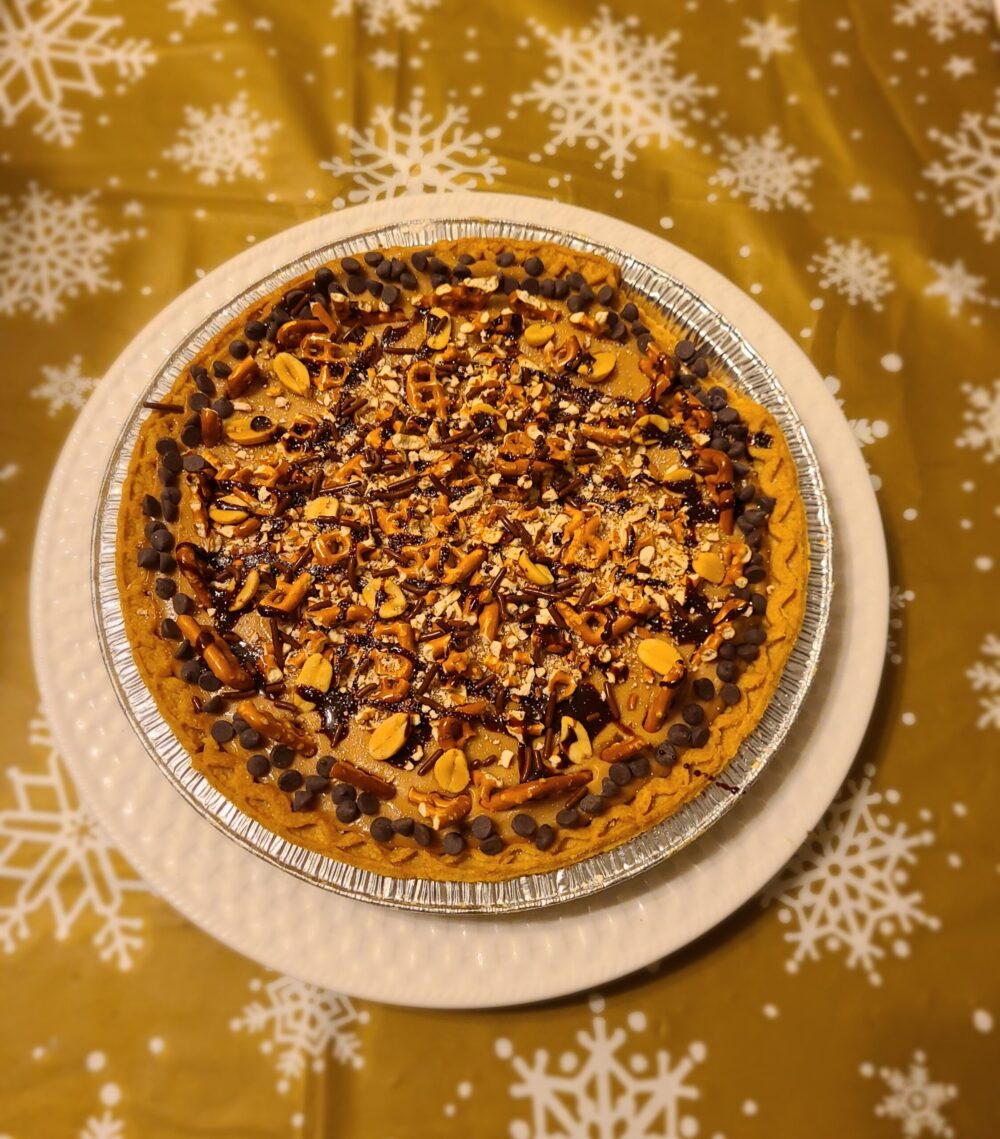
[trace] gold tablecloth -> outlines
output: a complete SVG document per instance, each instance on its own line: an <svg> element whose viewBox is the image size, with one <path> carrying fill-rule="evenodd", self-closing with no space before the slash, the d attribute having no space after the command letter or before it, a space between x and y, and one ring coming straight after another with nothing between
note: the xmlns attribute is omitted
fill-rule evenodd
<svg viewBox="0 0 1000 1139"><path fill-rule="evenodd" d="M1000 608L997 603L1000 424L997 255L1000 248L1000 76L990 0L619 0L606 6L546 0L472 4L458 0L319 0L294 6L267 0L1 0L0 18L0 328L5 339L0 465L0 682L0 1134L11 1139L320 1136L550 1137L983 1136L998 1134L1000 678ZM670 237L750 291L804 346L848 415L878 491L892 558L892 619L885 675L870 733L849 779L822 824L770 889L697 944L636 977L542 1007L462 1014L417 1012L356 1001L262 969L198 932L143 886L89 818L51 741L32 678L26 612L32 534L49 472L76 413L111 360L156 311L208 269L259 239L328 209L414 191L488 188L581 202Z"/></svg>

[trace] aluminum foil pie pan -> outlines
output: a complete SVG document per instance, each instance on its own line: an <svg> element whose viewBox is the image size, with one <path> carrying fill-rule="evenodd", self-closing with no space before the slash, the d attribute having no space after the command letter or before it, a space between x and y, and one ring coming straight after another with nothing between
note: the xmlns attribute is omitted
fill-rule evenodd
<svg viewBox="0 0 1000 1139"><path fill-rule="evenodd" d="M172 351L128 415L107 466L93 532L92 593L101 649L121 704L150 757L183 797L202 815L238 843L295 876L351 898L388 906L441 913L511 913L584 898L651 869L704 833L748 789L781 744L797 716L817 670L830 613L833 557L830 517L820 470L806 431L776 377L744 337L715 310L673 276L620 251L574 233L512 221L456 218L384 225L317 248L268 274L208 317ZM707 346L709 366L774 414L785 435L796 466L807 519L811 558L802 628L768 709L718 778L672 816L621 845L561 869L494 882L452 882L381 875L304 848L272 832L241 811L200 773L161 715L135 663L123 620L115 563L118 513L129 463L144 415L143 401L162 399L199 350L235 316L289 279L349 254L396 245L419 246L462 237L494 237L550 242L604 256L621 267L624 291L654 307L677 333Z"/></svg>

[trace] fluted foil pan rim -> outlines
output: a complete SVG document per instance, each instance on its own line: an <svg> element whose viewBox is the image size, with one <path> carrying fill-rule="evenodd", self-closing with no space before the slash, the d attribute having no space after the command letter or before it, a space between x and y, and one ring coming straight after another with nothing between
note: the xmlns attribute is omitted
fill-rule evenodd
<svg viewBox="0 0 1000 1139"><path fill-rule="evenodd" d="M445 914L497 914L533 910L584 898L648 871L702 835L738 801L777 751L796 718L816 673L829 620L833 586L833 535L823 479L808 434L775 375L747 341L718 311L669 273L620 250L573 232L507 220L458 217L397 223L367 229L309 251L259 279L205 319L173 349L129 413L107 464L94 526L92 550L92 593L101 650L121 705L148 754L189 804L240 845L297 877L347 897L389 907ZM269 830L241 810L199 772L161 714L135 663L123 616L116 572L117 517L130 461L144 415L143 402L164 396L193 357L235 316L291 278L346 255L389 246L420 246L463 237L487 237L549 242L604 256L621 267L624 290L653 306L670 327L712 347L707 355L712 368L772 413L783 430L796 467L807 518L810 560L803 624L777 688L759 723L716 779L675 814L624 843L563 868L499 881L459 882L382 875L300 846Z"/></svg>

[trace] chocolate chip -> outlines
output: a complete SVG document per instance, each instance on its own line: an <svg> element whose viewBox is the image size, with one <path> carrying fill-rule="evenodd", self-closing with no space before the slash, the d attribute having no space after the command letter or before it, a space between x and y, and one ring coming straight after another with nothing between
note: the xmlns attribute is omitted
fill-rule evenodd
<svg viewBox="0 0 1000 1139"><path fill-rule="evenodd" d="M430 827L422 823L415 823L413 830L413 837L417 844L422 847L428 847L433 843L434 833Z"/></svg>
<svg viewBox="0 0 1000 1139"><path fill-rule="evenodd" d="M564 807L556 814L556 821L559 826L564 827L573 828L579 825L580 821L580 812L575 808Z"/></svg>
<svg viewBox="0 0 1000 1139"><path fill-rule="evenodd" d="M380 297L383 290L383 286L381 282L377 280L367 280L367 289L370 294L376 298Z"/></svg>
<svg viewBox="0 0 1000 1139"><path fill-rule="evenodd" d="M655 748L654 757L658 763L664 766L669 766L676 762L677 756L676 748L669 742L663 741Z"/></svg>
<svg viewBox="0 0 1000 1139"><path fill-rule="evenodd" d="M651 343L651 337L647 332L638 336L636 343L637 348L641 353L646 354Z"/></svg>
<svg viewBox="0 0 1000 1139"><path fill-rule="evenodd" d="M744 636L745 640L748 644L756 646L763 645L766 640L766 631L759 625L753 625L746 629Z"/></svg>
<svg viewBox="0 0 1000 1139"><path fill-rule="evenodd" d="M261 321L255 320L251 320L244 326L244 334L250 341L257 342L263 339L266 333L266 327Z"/></svg>
<svg viewBox="0 0 1000 1139"><path fill-rule="evenodd" d="M532 277L539 277L544 270L544 265L540 258L533 256L527 259L524 263L524 269L527 274Z"/></svg>
<svg viewBox="0 0 1000 1139"><path fill-rule="evenodd" d="M187 405L193 412L199 412L209 406L210 399L209 394L200 391L191 395L187 401Z"/></svg>
<svg viewBox="0 0 1000 1139"><path fill-rule="evenodd" d="M534 843L537 849L543 851L548 849L553 845L556 835L554 828L547 824L543 824L538 829L534 836Z"/></svg>
<svg viewBox="0 0 1000 1139"><path fill-rule="evenodd" d="M224 706L223 700L217 695L212 695L202 700L202 711L207 714L215 714L221 712Z"/></svg>
<svg viewBox="0 0 1000 1139"><path fill-rule="evenodd" d="M640 755L629 761L628 766L633 777L638 778L643 778L650 773L650 763L648 758L644 755Z"/></svg>
<svg viewBox="0 0 1000 1139"><path fill-rule="evenodd" d="M262 779L268 775L270 770L270 764L266 756L260 754L256 754L249 757L246 764L246 768L249 774L256 780Z"/></svg>
<svg viewBox="0 0 1000 1139"><path fill-rule="evenodd" d="M730 682L736 680L739 674L739 669L735 661L727 660L719 660L716 664L716 674L721 681L726 682Z"/></svg>
<svg viewBox="0 0 1000 1139"><path fill-rule="evenodd" d="M380 843L387 843L391 841L394 833L391 821L385 817L380 817L373 820L370 827L370 833L373 839Z"/></svg>
<svg viewBox="0 0 1000 1139"><path fill-rule="evenodd" d="M532 277L528 277L521 282L521 289L529 295L534 296L538 295L540 291L540 285L537 279Z"/></svg>
<svg viewBox="0 0 1000 1139"><path fill-rule="evenodd" d="M730 706L733 706L740 702L741 696L740 691L737 685L732 683L724 683L720 689L719 695L723 703Z"/></svg>
<svg viewBox="0 0 1000 1139"><path fill-rule="evenodd" d="M456 855L462 852L465 846L465 840L461 833L452 829L444 834L442 840L442 846L445 853L452 855Z"/></svg>
<svg viewBox="0 0 1000 1139"><path fill-rule="evenodd" d="M173 438L164 436L158 439L155 445L155 449L160 455L164 455L169 452L178 450L176 441Z"/></svg>
<svg viewBox="0 0 1000 1139"><path fill-rule="evenodd" d="M600 797L592 794L587 794L581 801L579 805L580 810L589 815L598 815L602 813L605 805Z"/></svg>
<svg viewBox="0 0 1000 1139"><path fill-rule="evenodd" d="M282 744L278 744L270 751L270 761L272 765L280 769L288 768L294 760L294 751L289 746Z"/></svg>
<svg viewBox="0 0 1000 1139"><path fill-rule="evenodd" d="M505 275L501 277L499 284L500 290L506 294L511 294L518 288L518 281L514 277Z"/></svg>
<svg viewBox="0 0 1000 1139"><path fill-rule="evenodd" d="M501 267L505 268L515 263L515 255L509 251L502 251L496 258L496 264Z"/></svg>
<svg viewBox="0 0 1000 1139"><path fill-rule="evenodd" d="M320 795L327 791L330 787L330 782L328 778L315 774L305 776L305 788L311 793L315 795Z"/></svg>
<svg viewBox="0 0 1000 1139"><path fill-rule="evenodd" d="M617 762L611 764L608 770L608 776L612 782L619 786L624 786L630 782L631 776L628 765L623 762Z"/></svg>
<svg viewBox="0 0 1000 1139"><path fill-rule="evenodd" d="M472 274L467 264L458 264L452 268L452 276L455 280L462 281L469 279Z"/></svg>
<svg viewBox="0 0 1000 1139"><path fill-rule="evenodd" d="M364 260L367 265L371 267L376 267L383 262L384 258L383 254L378 251L369 251L364 254Z"/></svg>
<svg viewBox="0 0 1000 1139"><path fill-rule="evenodd" d="M707 377L709 373L709 366L707 361L703 358L698 358L690 365L694 373L698 378L703 379Z"/></svg>
<svg viewBox="0 0 1000 1139"><path fill-rule="evenodd" d="M314 284L317 289L326 291L335 279L335 273L327 266L322 266L314 273Z"/></svg>
<svg viewBox="0 0 1000 1139"><path fill-rule="evenodd" d="M677 344L675 350L675 354L678 359L684 362L689 361L694 358L696 351L695 345L689 339L682 339Z"/></svg>
<svg viewBox="0 0 1000 1139"><path fill-rule="evenodd" d="M185 456L183 460L183 469L190 473L196 473L205 469L207 464L205 459L199 454L193 453Z"/></svg>
<svg viewBox="0 0 1000 1139"><path fill-rule="evenodd" d="M450 273L450 268L446 262L436 256L429 258L428 267L432 274L441 275L447 277Z"/></svg>
<svg viewBox="0 0 1000 1139"><path fill-rule="evenodd" d="M180 437L182 443L188 447L194 447L199 445L201 441L201 433L199 425L188 425L182 431ZM165 481L168 484L173 481L173 476L168 480L163 480L161 475L161 481Z"/></svg>
<svg viewBox="0 0 1000 1139"><path fill-rule="evenodd" d="M384 282L391 280L392 276L392 262L389 260L383 260L375 269L376 276Z"/></svg>
<svg viewBox="0 0 1000 1139"><path fill-rule="evenodd" d="M702 747L706 745L710 737L710 732L707 726L703 725L693 729L691 739L692 747Z"/></svg>
<svg viewBox="0 0 1000 1139"><path fill-rule="evenodd" d="M157 578L154 584L154 589L157 597L163 600L167 600L171 598L176 591L177 587L175 582L169 578Z"/></svg>
<svg viewBox="0 0 1000 1139"><path fill-rule="evenodd" d="M585 304L591 303L595 298L595 294L593 289L585 283L580 287L578 295Z"/></svg>
<svg viewBox="0 0 1000 1139"><path fill-rule="evenodd" d="M278 778L277 783L280 790L287 792L293 792L299 789L303 784L303 777L299 771L292 769L284 771Z"/></svg>
<svg viewBox="0 0 1000 1139"><path fill-rule="evenodd" d="M574 291L578 291L584 287L586 283L585 280L581 274L577 272L573 272L568 275L566 279L569 288Z"/></svg>
<svg viewBox="0 0 1000 1139"><path fill-rule="evenodd" d="M730 641L724 641L719 646L717 652L718 657L723 660L734 660L736 656L736 649L734 644Z"/></svg>
<svg viewBox="0 0 1000 1139"><path fill-rule="evenodd" d="M332 767L334 761L332 756L327 755L319 758L316 762L316 770L317 774L325 778L329 777Z"/></svg>
<svg viewBox="0 0 1000 1139"><path fill-rule="evenodd" d="M678 723L671 726L668 732L668 741L676 747L685 747L690 746L691 738L691 733L690 729L687 725Z"/></svg>
<svg viewBox="0 0 1000 1139"><path fill-rule="evenodd" d="M399 288L394 285L390 284L383 287L381 298L387 305L392 306L397 302L401 294Z"/></svg>
<svg viewBox="0 0 1000 1139"><path fill-rule="evenodd" d="M183 664L179 673L182 680L186 683L191 684L196 684L203 670L200 660L190 659Z"/></svg>
<svg viewBox="0 0 1000 1139"><path fill-rule="evenodd" d="M229 346L229 352L232 357L239 360L246 358L249 353L249 345L243 340L238 339L231 342Z"/></svg>
<svg viewBox="0 0 1000 1139"><path fill-rule="evenodd" d="M614 298L615 293L614 288L610 285L606 284L599 289L596 295L596 298L600 304L606 306L611 304Z"/></svg>
<svg viewBox="0 0 1000 1139"><path fill-rule="evenodd" d="M315 802L315 796L306 789L300 789L293 794L291 804L293 812L297 812L308 809L314 806ZM290 772L284 774L291 774Z"/></svg>
<svg viewBox="0 0 1000 1139"><path fill-rule="evenodd" d="M441 273L432 273L429 278L431 287L435 289L448 282L449 278L449 275Z"/></svg>
<svg viewBox="0 0 1000 1139"><path fill-rule="evenodd" d="M176 593L172 600L172 605L175 612L180 615L185 615L190 614L194 607L194 603L191 597L183 593Z"/></svg>
<svg viewBox="0 0 1000 1139"><path fill-rule="evenodd" d="M340 264L345 273L350 274L358 274L361 270L361 264L356 258L350 256L342 258Z"/></svg>
<svg viewBox="0 0 1000 1139"><path fill-rule="evenodd" d="M750 597L752 612L755 616L761 616L766 612L767 604L767 596L761 593L752 593Z"/></svg>
<svg viewBox="0 0 1000 1139"><path fill-rule="evenodd" d="M587 308L587 303L578 293L571 296L567 302L567 307L571 313L578 313L583 311Z"/></svg>
<svg viewBox="0 0 1000 1139"><path fill-rule="evenodd" d="M352 275L347 278L347 288L351 294L358 295L364 292L367 286L367 279L359 275Z"/></svg>
<svg viewBox="0 0 1000 1139"><path fill-rule="evenodd" d="M212 409L223 419L229 418L233 413L235 409L233 404L228 398L220 398L212 402Z"/></svg>
<svg viewBox="0 0 1000 1139"><path fill-rule="evenodd" d="M430 255L428 251L417 251L411 257L411 262L414 268L421 272L425 272L429 262Z"/></svg>
<svg viewBox="0 0 1000 1139"><path fill-rule="evenodd" d="M198 679L198 685L203 691L210 692L215 692L222 688L222 683L209 669L203 669Z"/></svg>
<svg viewBox="0 0 1000 1139"><path fill-rule="evenodd" d="M692 689L695 696L699 699L708 701L713 698L715 694L715 688L713 682L709 679L705 677L699 677L693 682Z"/></svg>
<svg viewBox="0 0 1000 1139"><path fill-rule="evenodd" d="M224 744L229 742L234 738L235 732L232 724L226 720L219 720L212 725L211 732L212 737L217 743Z"/></svg>
<svg viewBox="0 0 1000 1139"><path fill-rule="evenodd" d="M247 750L251 750L261 745L262 737L260 733L254 729L247 727L239 731L239 738L240 746Z"/></svg>
<svg viewBox="0 0 1000 1139"><path fill-rule="evenodd" d="M398 282L401 287L408 290L413 290L417 288L417 278L411 273L404 270L398 278Z"/></svg>
<svg viewBox="0 0 1000 1139"><path fill-rule="evenodd" d="M164 499L163 504L163 518L165 522L171 523L176 521L179 515L178 507L176 503ZM162 557L161 559L161 569L162 567Z"/></svg>
<svg viewBox="0 0 1000 1139"><path fill-rule="evenodd" d="M480 815L474 819L470 825L470 831L475 838L479 840L487 839L493 832L493 822L488 816Z"/></svg>
<svg viewBox="0 0 1000 1139"><path fill-rule="evenodd" d="M357 801L358 807L363 814L368 815L377 815L380 809L380 803L377 797L370 792L363 791L358 794Z"/></svg>
<svg viewBox="0 0 1000 1139"><path fill-rule="evenodd" d="M683 707L682 712L683 718L687 724L693 727L703 723L705 716L704 710L699 704L689 703Z"/></svg>
<svg viewBox="0 0 1000 1139"><path fill-rule="evenodd" d="M553 298L555 294L555 286L556 282L550 278L541 280L539 288L540 293L544 298L549 299Z"/></svg>
<svg viewBox="0 0 1000 1139"><path fill-rule="evenodd" d="M504 847L503 839L497 834L493 834L480 842L479 850L483 853L490 856L494 856L500 853Z"/></svg>
<svg viewBox="0 0 1000 1139"><path fill-rule="evenodd" d="M159 562L159 555L154 549L146 547L139 550L137 557L137 563L140 568L149 569L154 569L158 568Z"/></svg>
<svg viewBox="0 0 1000 1139"><path fill-rule="evenodd" d="M159 499L152 495L146 493L142 500L142 513L148 517L153 518L159 518L161 514L161 504Z"/></svg>
<svg viewBox="0 0 1000 1139"><path fill-rule="evenodd" d="M565 300L569 295L570 291L570 287L567 281L563 279L557 279L554 284L553 293L554 299L561 300Z"/></svg>
<svg viewBox="0 0 1000 1139"><path fill-rule="evenodd" d="M187 641L182 641L174 651L173 658L179 661L190 661L194 654L194 650Z"/></svg>
<svg viewBox="0 0 1000 1139"><path fill-rule="evenodd" d="M737 649L738 658L751 662L757 660L760 654L760 648L755 644L742 644Z"/></svg>
<svg viewBox="0 0 1000 1139"><path fill-rule="evenodd" d="M394 832L408 838L414 831L414 820L410 817L404 816L391 821L391 827Z"/></svg>
<svg viewBox="0 0 1000 1139"><path fill-rule="evenodd" d="M336 818L342 823L349 824L355 821L359 816L360 812L355 802L351 800L346 800L339 803L336 808Z"/></svg>
<svg viewBox="0 0 1000 1139"><path fill-rule="evenodd" d="M621 318L630 324L638 318L638 310L636 305L632 302L628 302L623 307L621 311Z"/></svg>
<svg viewBox="0 0 1000 1139"><path fill-rule="evenodd" d="M334 802L337 803L348 801L355 801L357 797L357 790L352 785L344 783L338 783L333 788L331 795Z"/></svg>
<svg viewBox="0 0 1000 1139"><path fill-rule="evenodd" d="M225 379L230 375L232 370L230 366L220 359L213 362L212 371L216 378Z"/></svg>
<svg viewBox="0 0 1000 1139"><path fill-rule="evenodd" d="M752 584L757 584L765 580L767 575L762 566L751 566L745 570L744 577Z"/></svg>
<svg viewBox="0 0 1000 1139"><path fill-rule="evenodd" d="M607 799L616 798L621 788L610 777L605 777L602 782L600 793L601 797Z"/></svg>
<svg viewBox="0 0 1000 1139"><path fill-rule="evenodd" d="M180 640L182 635L180 630L175 621L170 618L164 618L160 624L160 634L164 639L171 640Z"/></svg>
<svg viewBox="0 0 1000 1139"><path fill-rule="evenodd" d="M513 817L511 825L513 832L522 837L529 838L536 834L537 825L534 819L531 815L524 813L519 813Z"/></svg>

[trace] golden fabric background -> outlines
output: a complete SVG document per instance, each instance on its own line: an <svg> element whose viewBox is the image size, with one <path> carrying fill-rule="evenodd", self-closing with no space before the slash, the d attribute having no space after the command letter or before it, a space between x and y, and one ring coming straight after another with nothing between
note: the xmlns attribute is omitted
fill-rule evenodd
<svg viewBox="0 0 1000 1139"><path fill-rule="evenodd" d="M1000 236L1000 70L990 0L619 0L603 5L544 0L473 4L452 0L324 0L293 6L268 0L0 0L0 327L6 340L0 432L0 714L0 1135L13 1139L322 1136L700 1137L985 1136L998 1134L998 793L1000 789L1000 610L997 598L1000 414L997 319ZM92 383L147 320L205 270L294 222L368 198L462 186L549 196L603 210L671 238L749 290L801 342L844 405L879 489L894 581L890 654L870 734L837 804L779 881L707 937L655 968L591 994L531 1008L473 1013L418 1012L352 1001L268 972L208 939L141 886L80 807L38 709L27 632L28 569L35 522L51 466Z"/></svg>

